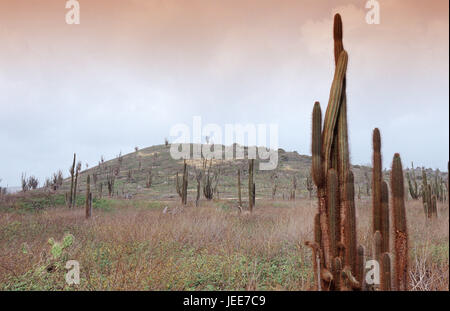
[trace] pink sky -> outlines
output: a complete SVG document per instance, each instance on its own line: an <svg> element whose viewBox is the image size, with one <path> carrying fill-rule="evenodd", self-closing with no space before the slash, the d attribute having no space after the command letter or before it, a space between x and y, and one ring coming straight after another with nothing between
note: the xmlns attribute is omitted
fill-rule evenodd
<svg viewBox="0 0 450 311"><path fill-rule="evenodd" d="M2 106L0 138L10 145L0 155L2 178L11 185L17 184L22 170L43 177L60 168L67 168L72 152L77 151L85 161L94 164L102 154L110 158L120 151L127 152L137 145L142 147L161 143L175 122L190 123L193 115L201 115L205 121L214 123L275 122L280 123L280 147L309 155L310 115L314 101L319 100L325 109L333 68L331 25L334 12L341 13L344 23L344 44L349 54L348 93L352 162L356 164L370 163L370 135L373 127L381 127L385 165L389 165L394 152L400 152L407 167L412 160L418 165L444 169L448 159L449 8L448 0L381 0L381 25L368 25L365 21L365 0L329 1L307 0L226 0L81 0L81 25L65 24L65 0L0 0L0 102ZM35 151L33 157L26 152L31 146Z"/></svg>

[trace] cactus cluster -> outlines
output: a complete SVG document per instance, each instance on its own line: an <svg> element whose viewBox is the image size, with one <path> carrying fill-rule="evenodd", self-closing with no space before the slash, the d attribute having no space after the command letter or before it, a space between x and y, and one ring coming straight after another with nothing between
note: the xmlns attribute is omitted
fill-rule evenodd
<svg viewBox="0 0 450 311"><path fill-rule="evenodd" d="M63 250L69 247L73 244L74 239L73 235L69 233L64 236L62 241L60 242L56 242L53 238L49 238L48 242L51 247L50 252L52 256L53 259L58 259L61 257Z"/></svg>
<svg viewBox="0 0 450 311"><path fill-rule="evenodd" d="M379 130L377 127L373 132L373 156L372 189L372 200L373 222L372 226L374 237L374 259L377 260L380 266L380 277L381 281L380 288L382 290L389 290L384 288L386 284L390 284L391 274L391 270L389 253L390 247L390 234L389 230L390 226L389 221L389 193L387 183L383 180L382 169L381 140L381 135ZM390 280L382 280L386 278ZM377 289L376 287L372 289Z"/></svg>
<svg viewBox="0 0 450 311"><path fill-rule="evenodd" d="M347 121L346 76L348 57L342 43L342 21L340 15L336 14L334 20L334 50L336 67L328 104L323 123L320 103L316 102L313 109L312 124L312 178L317 188L318 200L318 213L315 217L314 226L314 242L306 242L313 252L314 279L318 290L365 290L365 248L361 245L357 246L354 177L350 168ZM391 290L391 265L389 251L389 195L387 183L383 181L381 151L381 136L379 130L375 128L373 138L373 172L372 176L373 206L374 258L381 264L380 285L371 289ZM398 290L406 288L407 254L408 250L405 211L403 194L403 176L399 154L394 157L391 185L393 197L393 214L395 234L395 285Z"/></svg>
<svg viewBox="0 0 450 311"><path fill-rule="evenodd" d="M361 289L361 280L356 278L360 270L357 265L362 263L358 258L356 242L356 230L353 175L350 170L347 127L346 98L345 86L348 57L347 53L344 49L342 39L342 25L341 16L337 14L334 20L334 47L336 68L324 121L322 129L322 116L320 103L316 102L313 109L312 142L312 176L317 188L319 203L319 211L315 219L315 242L307 244L312 246L316 271L317 288L324 290L342 290Z"/></svg>

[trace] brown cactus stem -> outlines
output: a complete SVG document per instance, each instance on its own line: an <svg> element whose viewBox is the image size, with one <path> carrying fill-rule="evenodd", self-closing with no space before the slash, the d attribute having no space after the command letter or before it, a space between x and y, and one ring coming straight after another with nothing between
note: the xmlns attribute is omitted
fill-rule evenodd
<svg viewBox="0 0 450 311"><path fill-rule="evenodd" d="M328 217L328 224L330 235L330 249L329 258L334 258L339 255L338 252L338 246L340 230L339 222L338 207L338 180L337 175L335 169L331 169L328 171L327 184L327 193Z"/></svg>
<svg viewBox="0 0 450 311"><path fill-rule="evenodd" d="M427 203L427 215L428 219L432 219L433 213L433 206L432 193L432 189L431 184L428 184L427 187L426 197Z"/></svg>
<svg viewBox="0 0 450 311"><path fill-rule="evenodd" d="M316 243L306 242L305 245L310 247L312 251L313 272L314 282L315 285L313 289L317 291L321 291L321 280L320 273L322 266L321 268L320 262L321 264L320 257L320 248L319 244Z"/></svg>
<svg viewBox="0 0 450 311"><path fill-rule="evenodd" d="M341 230L341 237L345 236L344 232L345 230L345 220L347 217L347 213L350 208L351 202L349 202L349 199L354 202L354 197L350 198L347 197L346 188L342 185L346 184L347 173L350 169L349 160L348 134L347 121L347 110L346 105L345 92L342 96L344 97L340 108L337 125L338 125L337 132L337 160L338 180L340 185L340 208Z"/></svg>
<svg viewBox="0 0 450 311"><path fill-rule="evenodd" d="M343 268L342 266L342 262L340 257L336 257L334 258L333 267L333 275L334 285L334 289L337 290L343 291L346 290L345 285L342 281L341 278Z"/></svg>
<svg viewBox="0 0 450 311"><path fill-rule="evenodd" d="M323 251L323 255L324 265L328 270L331 270L331 263L332 259L331 250L331 243L329 225L328 216L328 212L326 202L326 188L318 188L318 200L320 220L321 234L322 241L321 247Z"/></svg>
<svg viewBox="0 0 450 311"><path fill-rule="evenodd" d="M86 219L89 219L91 217L90 202L91 193L90 190L90 175L87 176L86 187L86 191L85 208L85 215Z"/></svg>
<svg viewBox="0 0 450 311"><path fill-rule="evenodd" d="M333 154L332 167L337 167L339 185L344 185L346 182L346 175L349 168L349 157L348 136L347 113L346 86L346 79L344 75L342 93L337 121L337 130L333 142ZM336 14L334 18L333 32L335 63L337 67L340 54L344 51L343 40L343 29L342 20L340 14ZM340 186L340 208L341 230L341 237L345 237L345 219L347 218L346 214L349 208L349 204L345 190L345 187Z"/></svg>
<svg viewBox="0 0 450 311"><path fill-rule="evenodd" d="M391 176L392 206L395 237L394 243L395 247L395 264L394 269L395 273L394 280L394 286L397 291L404 291L408 290L408 258L409 254L408 249L408 243L407 224L404 197L404 184L402 164L401 159L399 154L395 154L393 160Z"/></svg>
<svg viewBox="0 0 450 311"><path fill-rule="evenodd" d="M328 170L331 166L332 153L332 149L334 134L341 102L341 98L343 90L344 80L347 68L348 58L346 51L342 51L340 54L339 60L337 64L329 98L327 110L325 116L322 138L322 152L325 165L325 176Z"/></svg>
<svg viewBox="0 0 450 311"><path fill-rule="evenodd" d="M360 290L363 291L365 290L365 251L364 246L360 245L359 244L357 251L357 267L356 278L360 284Z"/></svg>
<svg viewBox="0 0 450 311"><path fill-rule="evenodd" d="M356 225L356 217L354 197L354 176L351 170L347 170L346 178L344 186L345 190L345 207L346 209L345 218L340 220L344 223L343 242L345 246L345 266L350 266L352 271L356 276L357 272L357 248Z"/></svg>
<svg viewBox="0 0 450 311"><path fill-rule="evenodd" d="M321 245L322 237L322 235L320 225L320 214L316 214L314 220L314 231L315 243L317 243L317 245Z"/></svg>
<svg viewBox="0 0 450 311"><path fill-rule="evenodd" d="M382 183L381 194L381 224L382 246L382 252L385 253L390 251L390 235L389 206L389 191L387 183L383 181Z"/></svg>
<svg viewBox="0 0 450 311"><path fill-rule="evenodd" d="M254 175L253 169L254 171L254 159L250 159L249 162L249 174L248 183L249 203L249 211L252 212L253 212L254 202L255 202L254 197Z"/></svg>
<svg viewBox="0 0 450 311"><path fill-rule="evenodd" d="M437 218L438 217L437 212L437 199L436 195L433 195L431 201L431 213L433 218Z"/></svg>
<svg viewBox="0 0 450 311"><path fill-rule="evenodd" d="M187 194L188 180L188 176L187 165L186 160L184 160L183 167L183 175L182 180L181 191L182 195L181 196L182 200L182 204L185 205L187 204Z"/></svg>
<svg viewBox="0 0 450 311"><path fill-rule="evenodd" d="M380 231L376 231L374 235L373 236L373 259L377 261L379 263L380 269L380 279L382 273L381 266L382 246L382 237ZM379 285L377 284L373 284L369 289L375 291L379 289Z"/></svg>
<svg viewBox="0 0 450 311"><path fill-rule="evenodd" d="M76 167L75 168L75 178L74 183L73 196L72 207L73 207L77 206L76 195L77 197L78 187L78 179L79 173L81 169L81 162L78 162Z"/></svg>
<svg viewBox="0 0 450 311"><path fill-rule="evenodd" d="M319 101L314 104L313 112L312 133L312 175L314 182L318 188L322 187L324 183L324 179L322 163L322 136L321 138L322 132L322 115Z"/></svg>
<svg viewBox="0 0 450 311"><path fill-rule="evenodd" d="M374 259L379 262L381 262L382 248L382 236L380 231L376 231L374 235L374 239L373 244L374 250L373 248Z"/></svg>
<svg viewBox="0 0 450 311"><path fill-rule="evenodd" d="M334 49L335 62L337 66L339 55L344 50L343 43L343 28L342 19L340 15L341 14L335 14L334 19L333 29Z"/></svg>
<svg viewBox="0 0 450 311"><path fill-rule="evenodd" d="M382 171L381 146L381 137L380 132L377 127L373 132L373 163L372 186L372 193L373 215L373 234L377 231L382 231L381 226L382 228L381 221L382 216L381 207L381 193Z"/></svg>
<svg viewBox="0 0 450 311"><path fill-rule="evenodd" d="M320 272L320 276L322 281L322 288L324 291L328 291L332 290L333 276L331 272L327 269L325 268L321 268Z"/></svg>
<svg viewBox="0 0 450 311"><path fill-rule="evenodd" d="M240 170L239 168L237 172L238 184L238 201L239 207L242 207L242 203L241 188L241 177Z"/></svg>
<svg viewBox="0 0 450 311"><path fill-rule="evenodd" d="M343 279L345 285L344 289L347 290L361 290L361 285L359 281L354 277L351 270L349 266L346 266L342 271L342 275L341 279Z"/></svg>
<svg viewBox="0 0 450 311"><path fill-rule="evenodd" d="M73 207L72 206L73 199L74 183L75 165L76 159L76 155L74 152L73 163L70 169L71 181L70 194L68 202L69 208Z"/></svg>
<svg viewBox="0 0 450 311"><path fill-rule="evenodd" d="M391 261L389 253L384 253L382 256L380 267L381 265L380 291L390 291L392 290L391 281Z"/></svg>

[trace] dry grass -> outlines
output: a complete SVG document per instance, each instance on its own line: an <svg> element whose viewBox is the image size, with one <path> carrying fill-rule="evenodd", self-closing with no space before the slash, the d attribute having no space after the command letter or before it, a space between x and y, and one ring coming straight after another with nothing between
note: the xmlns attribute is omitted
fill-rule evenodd
<svg viewBox="0 0 450 311"><path fill-rule="evenodd" d="M74 289L91 290L307 290L312 287L311 254L304 242L312 238L313 217L316 210L315 201L300 201L294 202L257 202L256 213L248 216L239 216L229 202L204 203L201 208L187 207L175 214L163 213L164 206L175 207L175 202L117 201L106 201L95 209L93 219L86 221L82 209L68 210L62 207L46 209L38 213L24 213L0 212L0 290L69 290L74 288L65 285L65 261L70 260L79 260L81 269L81 284ZM431 224L426 224L421 203L409 201L407 205L410 238L411 290L449 290L449 217L447 205L439 207L440 217ZM371 210L369 202L357 201L358 240L371 252ZM53 259L50 254L49 237L60 241L66 233L71 233L75 238L73 244L64 250L60 259Z"/></svg>

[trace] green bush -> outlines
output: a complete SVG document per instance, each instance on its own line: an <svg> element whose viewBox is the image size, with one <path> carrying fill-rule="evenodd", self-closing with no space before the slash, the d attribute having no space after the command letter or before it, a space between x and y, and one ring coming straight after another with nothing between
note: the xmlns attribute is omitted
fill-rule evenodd
<svg viewBox="0 0 450 311"><path fill-rule="evenodd" d="M113 209L110 200L102 198L94 198L92 201L92 205L93 209L101 210L106 211L112 211Z"/></svg>

